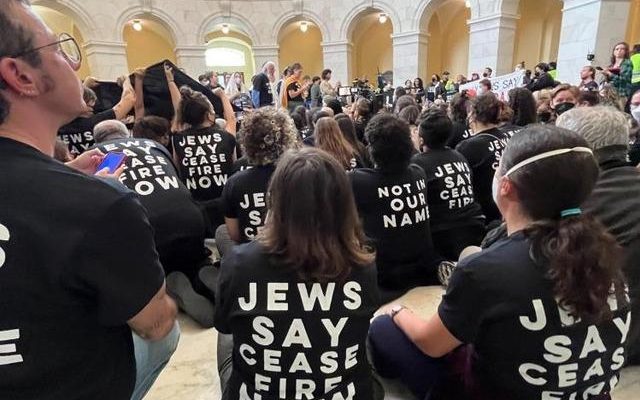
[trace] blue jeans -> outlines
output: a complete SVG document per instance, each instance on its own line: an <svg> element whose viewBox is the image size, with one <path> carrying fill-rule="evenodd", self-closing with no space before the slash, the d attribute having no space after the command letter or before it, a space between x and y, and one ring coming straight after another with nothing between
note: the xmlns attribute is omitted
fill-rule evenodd
<svg viewBox="0 0 640 400"><path fill-rule="evenodd" d="M170 359L177 347L180 335L180 330L178 322L176 321L174 327L166 337L159 341L154 342L146 341L136 334L132 332L133 338L136 365L136 384L131 399L134 400L141 400L148 392Z"/></svg>
<svg viewBox="0 0 640 400"><path fill-rule="evenodd" d="M398 379L409 388L418 399L426 399L432 390L442 377L445 365L443 360L431 358L418 349L388 315L382 315L372 321L369 330L370 357L374 368L381 377L389 379Z"/></svg>

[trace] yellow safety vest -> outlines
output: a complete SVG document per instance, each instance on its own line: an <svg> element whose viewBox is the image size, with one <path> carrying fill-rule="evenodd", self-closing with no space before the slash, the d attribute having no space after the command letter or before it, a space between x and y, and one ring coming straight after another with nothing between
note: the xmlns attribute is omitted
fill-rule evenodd
<svg viewBox="0 0 640 400"><path fill-rule="evenodd" d="M635 84L640 83L640 53L632 55L631 57L631 61L633 66L632 83Z"/></svg>

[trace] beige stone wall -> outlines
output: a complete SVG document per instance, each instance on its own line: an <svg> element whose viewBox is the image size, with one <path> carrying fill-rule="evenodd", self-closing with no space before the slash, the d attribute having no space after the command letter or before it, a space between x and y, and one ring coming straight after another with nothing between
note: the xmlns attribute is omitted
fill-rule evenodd
<svg viewBox="0 0 640 400"><path fill-rule="evenodd" d="M92 74L108 80L129 70L123 26L134 18L150 19L162 25L171 37L177 62L191 74L196 75L205 70L206 37L226 23L249 39L257 70L267 60L278 62L280 56L279 39L290 24L304 19L318 27L322 40L322 54L314 68L327 67L334 70L334 79L347 82L363 71L361 57L363 42L360 29L362 19L385 12L389 19L391 48L375 56L392 66L396 85L417 76L428 78L428 67L449 70L452 74L478 72L490 65L499 75L513 70L514 63L527 54L532 64L534 58L554 58L557 53L561 76L572 79L588 48L595 50L598 61L606 60L609 43L635 35L636 28L627 29L628 16L639 14L630 10L631 0L544 0L544 4L553 2L555 12L551 21L546 20L539 39L518 31L531 28L532 4L539 4L538 0L412 0L327 0L323 1L279 0L110 0L33 0L34 4L51 8L70 16L84 39L84 48ZM429 37L429 25L434 14L439 20L439 33ZM563 6L562 17L557 14L558 4ZM429 51L430 46L438 50L435 54ZM453 9L459 10L451 15L446 14ZM534 49L533 42L542 44Z"/></svg>

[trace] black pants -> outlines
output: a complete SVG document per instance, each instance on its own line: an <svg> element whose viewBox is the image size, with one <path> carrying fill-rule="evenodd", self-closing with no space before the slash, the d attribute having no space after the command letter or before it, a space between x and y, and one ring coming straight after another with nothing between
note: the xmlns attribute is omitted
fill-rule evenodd
<svg viewBox="0 0 640 400"><path fill-rule="evenodd" d="M436 232L432 232L432 238L436 251L445 259L451 261L457 261L460 254L464 249L470 246L480 246L486 230L482 224L473 225L455 228Z"/></svg>

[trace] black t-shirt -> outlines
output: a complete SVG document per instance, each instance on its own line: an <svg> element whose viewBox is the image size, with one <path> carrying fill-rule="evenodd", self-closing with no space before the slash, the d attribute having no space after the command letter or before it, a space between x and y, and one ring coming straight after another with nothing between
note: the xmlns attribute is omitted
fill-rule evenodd
<svg viewBox="0 0 640 400"><path fill-rule="evenodd" d="M289 102L304 102L304 98L302 97L302 93L297 96L292 98L289 93L289 91L295 91L295 92L299 91L302 87L297 81L293 82L287 86L286 91L287 89L287 98Z"/></svg>
<svg viewBox="0 0 640 400"><path fill-rule="evenodd" d="M370 319L375 311L378 297L374 267L355 268L344 283L314 283L301 280L296 272L285 266L277 258L265 253L258 241L234 247L231 254L223 259L216 307L215 326L222 333L233 334L233 371L229 384L230 400L259 397L264 400L304 398L369 400L373 398L371 371L366 355L366 339Z"/></svg>
<svg viewBox="0 0 640 400"><path fill-rule="evenodd" d="M95 145L93 134L93 129L97 124L106 120L111 120L116 118L115 112L111 109L93 115L90 117L80 117L59 129L58 136L63 142L67 144L70 152L75 155L78 155Z"/></svg>
<svg viewBox="0 0 640 400"><path fill-rule="evenodd" d="M524 129L523 127L509 123L506 123L508 124L503 125L499 128L508 139L510 139L517 133Z"/></svg>
<svg viewBox="0 0 640 400"><path fill-rule="evenodd" d="M625 359L624 343L629 328L630 316L625 301L617 302L615 298L610 299L615 320L596 325L576 321L554 300L553 283L546 276L546 266L535 264L530 257L530 241L520 232L495 243L491 248L458 263L438 311L444 325L462 343L473 344L475 353L473 369L482 386L504 396L498 398L529 399L583 399L609 391L611 382L615 384Z"/></svg>
<svg viewBox="0 0 640 400"><path fill-rule="evenodd" d="M126 166L120 180L127 187L138 194L141 203L148 211L151 224L154 228L156 245L163 265L168 272L201 262L206 256L204 244L205 228L202 212L194 202L189 191L180 180L176 169L167 150L159 143L146 139L119 139L102 143L97 147L105 153L113 151L123 152L127 155Z"/></svg>
<svg viewBox="0 0 640 400"><path fill-rule="evenodd" d="M136 371L131 330L126 323L144 308L162 286L164 277L155 249L152 229L145 211L134 194L116 182L107 182L76 172L29 146L0 137L0 240L0 342L4 347L0 353L0 398L16 400L60 400L77 399L130 400L135 383Z"/></svg>
<svg viewBox="0 0 640 400"><path fill-rule="evenodd" d="M377 253L376 263L378 268L379 282L381 286L391 289L401 289L420 284L431 278L431 270L438 261L434 253L429 223L429 210L427 200L427 181L424 171L416 165L411 165L404 171L394 174L385 174L376 169L359 169L349 174L351 181L356 203L367 237L371 239Z"/></svg>
<svg viewBox="0 0 640 400"><path fill-rule="evenodd" d="M599 86L597 82L595 81L591 81L589 82L580 84L580 90L587 91L599 91Z"/></svg>
<svg viewBox="0 0 640 400"><path fill-rule="evenodd" d="M263 73L259 73L254 77L253 82L253 90L258 91L260 96L260 101L258 107L270 106L273 105L273 95L272 90L271 83L267 75Z"/></svg>
<svg viewBox="0 0 640 400"><path fill-rule="evenodd" d="M509 139L499 128L494 128L489 130L482 132L462 142L457 146L456 150L462 154L467 160L472 169L473 181L473 186L475 193L475 198L480 204L487 219L487 223L497 219L501 219L501 215L493 199L492 192L492 184L495 172L499 168L500 159Z"/></svg>
<svg viewBox="0 0 640 400"><path fill-rule="evenodd" d="M235 137L227 132L218 129L214 127L190 129L173 136L173 144L179 168L180 175L186 186L191 192L194 198L199 201L205 201L217 199L221 196L223 188L233 169L233 157L236 145Z"/></svg>
<svg viewBox="0 0 640 400"><path fill-rule="evenodd" d="M276 166L270 165L268 166L257 166L233 175L226 184L222 194L221 205L225 217L231 219L238 219L241 238L241 242L244 243L254 239L257 234L259 229L264 225L266 214L267 189L272 175Z"/></svg>
<svg viewBox="0 0 640 400"><path fill-rule="evenodd" d="M452 134L447 142L447 146L451 148L455 148L461 142L471 137L472 135L466 123L453 122L453 127Z"/></svg>
<svg viewBox="0 0 640 400"><path fill-rule="evenodd" d="M369 120L361 118L362 119L359 119L354 122L354 126L356 133L357 139L366 146L368 143L368 141L366 137L366 127L368 124Z"/></svg>
<svg viewBox="0 0 640 400"><path fill-rule="evenodd" d="M475 200L473 191L472 176L471 168L465 158L455 150L444 148L446 149L431 150L413 157L412 162L424 169L427 179L427 187L428 191L427 200L430 212L430 224L432 233L469 225L477 225L483 218L481 207Z"/></svg>
<svg viewBox="0 0 640 400"><path fill-rule="evenodd" d="M234 175L239 172L247 170L253 168L253 167L250 163L247 157L243 157L239 159L238 159L233 163L232 174L233 175Z"/></svg>

